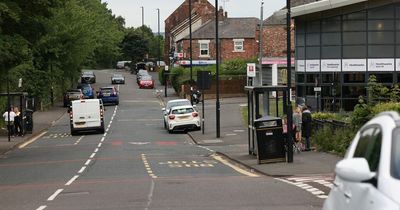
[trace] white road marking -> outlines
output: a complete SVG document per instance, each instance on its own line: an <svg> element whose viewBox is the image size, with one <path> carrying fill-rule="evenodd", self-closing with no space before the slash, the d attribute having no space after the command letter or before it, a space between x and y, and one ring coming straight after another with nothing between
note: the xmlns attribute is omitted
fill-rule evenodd
<svg viewBox="0 0 400 210"><path fill-rule="evenodd" d="M97 153L99 149L97 147L94 151L94 153Z"/></svg>
<svg viewBox="0 0 400 210"><path fill-rule="evenodd" d="M240 168L230 163L221 157L217 155L212 155L213 158L218 161L224 164L225 165L230 167L236 171L244 175L251 177L259 177L258 175L247 171Z"/></svg>
<svg viewBox="0 0 400 210"><path fill-rule="evenodd" d="M65 185L68 186L72 184L79 176L80 175L76 175L70 179Z"/></svg>
<svg viewBox="0 0 400 210"><path fill-rule="evenodd" d="M78 172L79 174L84 172L84 171L86 168L86 166L83 166Z"/></svg>
<svg viewBox="0 0 400 210"><path fill-rule="evenodd" d="M84 137L85 136L81 136L74 144L75 145L79 144L80 142Z"/></svg>
<svg viewBox="0 0 400 210"><path fill-rule="evenodd" d="M326 187L333 184L323 179L323 176L317 175L319 176L311 177L300 177L280 178L274 178L277 180L293 185L302 189L312 194L317 197L322 199L326 199L328 197L325 193L325 192L319 189L308 184L306 183L317 183Z"/></svg>
<svg viewBox="0 0 400 210"><path fill-rule="evenodd" d="M91 153L93 154L89 157L92 158L97 154L95 153Z"/></svg>
<svg viewBox="0 0 400 210"><path fill-rule="evenodd" d="M40 138L48 132L46 131L44 132L41 133L41 134L34 138L22 144L18 147L19 149L23 148L32 143L38 139Z"/></svg>
<svg viewBox="0 0 400 210"><path fill-rule="evenodd" d="M99 149L102 145L102 143L99 143L98 145Z"/></svg>
<svg viewBox="0 0 400 210"><path fill-rule="evenodd" d="M84 165L86 166L90 164L91 160L92 159L88 159L85 163Z"/></svg>
<svg viewBox="0 0 400 210"><path fill-rule="evenodd" d="M44 206L41 206L35 210L43 210L48 207L46 205L42 205Z"/></svg>
<svg viewBox="0 0 400 210"><path fill-rule="evenodd" d="M154 191L155 187L155 183L153 179L152 180L150 190L148 196L148 200L147 205L145 209L146 210L148 210L151 204Z"/></svg>
<svg viewBox="0 0 400 210"><path fill-rule="evenodd" d="M65 189L58 189L58 190L46 200L50 201L52 201Z"/></svg>

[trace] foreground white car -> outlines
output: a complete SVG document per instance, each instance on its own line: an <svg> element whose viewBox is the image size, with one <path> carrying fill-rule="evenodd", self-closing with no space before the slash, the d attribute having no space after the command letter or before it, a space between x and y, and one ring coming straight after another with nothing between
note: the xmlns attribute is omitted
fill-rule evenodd
<svg viewBox="0 0 400 210"><path fill-rule="evenodd" d="M177 106L191 105L191 102L187 99L175 99L167 102L166 106L163 108L162 108L164 123L164 128L167 129L167 121L168 115L170 111L171 108ZM195 108L196 108L196 106L192 106Z"/></svg>
<svg viewBox="0 0 400 210"><path fill-rule="evenodd" d="M167 130L171 133L174 131L185 131L190 129L199 130L201 127L200 122L200 118L198 113L193 106L189 105L184 105L186 106L178 106L172 107L168 114L166 125L167 125Z"/></svg>
<svg viewBox="0 0 400 210"><path fill-rule="evenodd" d="M323 210L348 210L352 209L385 210L400 210L400 196L399 192L400 188L400 117L398 113L394 112L385 112L380 114L365 124L357 133L350 146L344 159L337 164L335 171L336 175L333 188L324 204Z"/></svg>

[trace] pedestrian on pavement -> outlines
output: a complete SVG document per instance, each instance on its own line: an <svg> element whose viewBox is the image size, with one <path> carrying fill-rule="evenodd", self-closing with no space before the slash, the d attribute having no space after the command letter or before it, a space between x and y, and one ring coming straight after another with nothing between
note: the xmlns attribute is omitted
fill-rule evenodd
<svg viewBox="0 0 400 210"><path fill-rule="evenodd" d="M4 112L3 117L5 122L7 126L7 129L9 133L9 135L14 137L15 135L14 127L14 123L15 113L13 112L13 108L10 107L9 109Z"/></svg>
<svg viewBox="0 0 400 210"><path fill-rule="evenodd" d="M296 107L293 113L293 122L295 126L295 131L294 129L295 135L295 141L297 142L301 142L301 138L302 124L302 113L300 107Z"/></svg>
<svg viewBox="0 0 400 210"><path fill-rule="evenodd" d="M15 134L19 136L23 136L22 123L22 115L18 108L19 107L14 107L14 111L15 115L14 120Z"/></svg>
<svg viewBox="0 0 400 210"><path fill-rule="evenodd" d="M303 107L302 118L302 123L303 131L305 139L305 147L306 145L305 151L309 151L311 150L310 139L312 127L312 116L310 111L307 106L305 106Z"/></svg>

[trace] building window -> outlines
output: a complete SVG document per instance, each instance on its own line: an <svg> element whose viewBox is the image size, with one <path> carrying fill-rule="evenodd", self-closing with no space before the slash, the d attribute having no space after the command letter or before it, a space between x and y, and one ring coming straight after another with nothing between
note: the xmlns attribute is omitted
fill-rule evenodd
<svg viewBox="0 0 400 210"><path fill-rule="evenodd" d="M244 52L244 39L233 39L234 47L234 52Z"/></svg>
<svg viewBox="0 0 400 210"><path fill-rule="evenodd" d="M207 40L199 40L200 50L200 56L198 57L209 57L209 42L211 41Z"/></svg>

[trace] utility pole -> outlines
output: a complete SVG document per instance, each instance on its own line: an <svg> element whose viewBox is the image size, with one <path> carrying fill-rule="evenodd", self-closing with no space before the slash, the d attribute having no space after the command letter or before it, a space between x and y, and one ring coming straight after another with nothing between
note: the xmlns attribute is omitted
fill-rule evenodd
<svg viewBox="0 0 400 210"><path fill-rule="evenodd" d="M190 90L193 91L192 83L193 79L193 70L192 63L193 65L192 54L192 1L190 0L188 0L189 4L189 43L190 41L189 45L190 61ZM190 94L191 104L193 104L193 98L192 94Z"/></svg>
<svg viewBox="0 0 400 210"><path fill-rule="evenodd" d="M9 86L10 76L9 72L10 70L8 67L7 72L7 105L8 117L7 122L8 120L7 124L8 132L8 142L10 142L11 136L11 129L10 118L11 104L10 99L11 101L10 96L10 88Z"/></svg>
<svg viewBox="0 0 400 210"><path fill-rule="evenodd" d="M220 110L219 91L219 35L218 30L219 24L218 15L219 17L218 0L215 0L215 23L216 33L215 44L216 56L215 54L216 60L216 137L219 138L220 138Z"/></svg>
<svg viewBox="0 0 400 210"><path fill-rule="evenodd" d="M293 160L293 137L292 132L293 134L292 125L291 127L293 121L292 116L291 94L291 0L287 0L287 15L286 19L287 41L287 92L287 97L288 95L287 104L287 117L288 121L287 126L288 139L287 162L292 164Z"/></svg>
<svg viewBox="0 0 400 210"><path fill-rule="evenodd" d="M260 69L259 73L260 81L260 86L263 86L262 66L263 48L262 44L263 36L263 10L264 0L262 0L261 3L260 23L259 43L259 61Z"/></svg>
<svg viewBox="0 0 400 210"><path fill-rule="evenodd" d="M157 63L159 69L161 63L160 58L160 10L161 9L157 8L158 16L158 40L157 38L158 42L158 61Z"/></svg>
<svg viewBox="0 0 400 210"><path fill-rule="evenodd" d="M142 14L142 28L144 25L144 8L145 7L141 6Z"/></svg>

